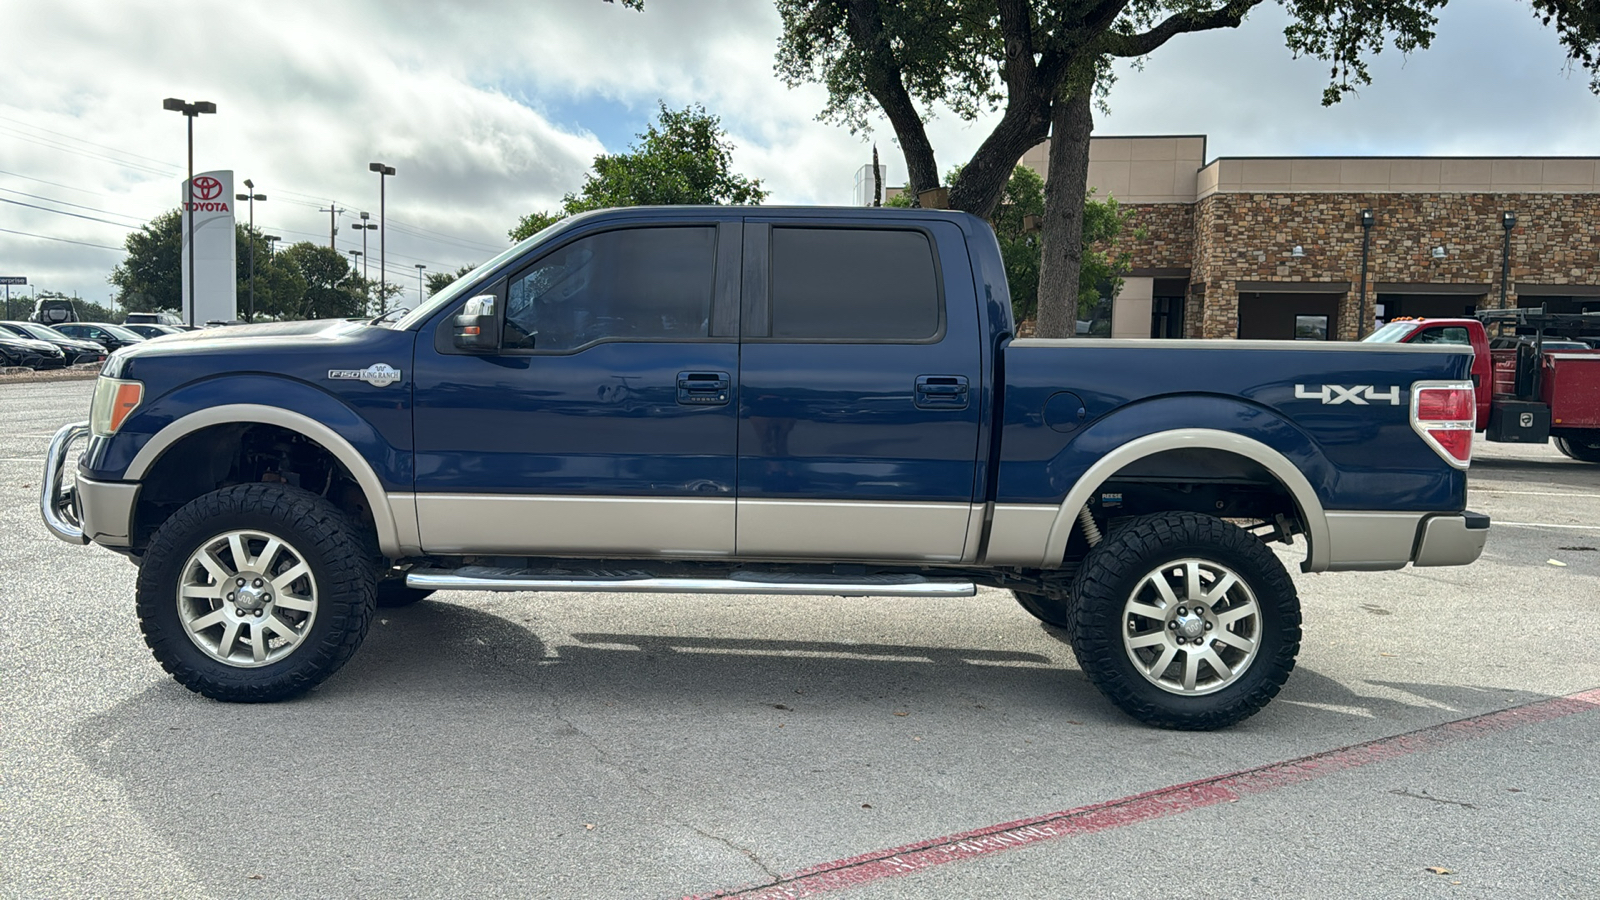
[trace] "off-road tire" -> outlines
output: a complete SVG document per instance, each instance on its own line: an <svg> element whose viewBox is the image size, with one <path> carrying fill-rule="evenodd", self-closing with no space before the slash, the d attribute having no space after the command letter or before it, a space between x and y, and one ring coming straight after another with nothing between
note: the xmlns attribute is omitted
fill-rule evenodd
<svg viewBox="0 0 1600 900"><path fill-rule="evenodd" d="M1280 561L1264 543L1241 528L1211 516L1183 511L1139 516L1107 537L1087 554L1076 579L1072 642L1080 667L1100 691L1124 712L1147 724L1178 730L1209 730L1231 726L1258 712L1276 695L1294 668L1301 637L1301 616L1295 585ZM1123 638L1133 627L1127 604L1146 576L1177 560L1210 561L1231 569L1254 596L1260 615L1255 655L1235 680L1211 694L1178 694L1157 686L1136 668Z"/></svg>
<svg viewBox="0 0 1600 900"><path fill-rule="evenodd" d="M1593 441L1563 437L1558 437L1554 439L1554 446L1564 455L1575 460L1592 463L1600 463L1600 441Z"/></svg>
<svg viewBox="0 0 1600 900"><path fill-rule="evenodd" d="M322 497L292 486L256 483L231 487L205 494L182 507L157 529L148 547L138 576L136 605L142 631L155 658L180 684L204 696L228 702L270 702L291 698L309 691L337 671L352 655L366 636L375 606L373 566L364 549L367 541L350 517ZM235 529L256 530L283 539L307 563L316 583L316 613L308 629L293 651L275 662L250 668L226 664L202 651L186 631L178 609L179 582L191 554L220 535Z"/></svg>
<svg viewBox="0 0 1600 900"><path fill-rule="evenodd" d="M1044 594L1012 589L1012 593L1021 607L1044 624L1068 630L1072 627L1074 603L1071 598L1054 598Z"/></svg>

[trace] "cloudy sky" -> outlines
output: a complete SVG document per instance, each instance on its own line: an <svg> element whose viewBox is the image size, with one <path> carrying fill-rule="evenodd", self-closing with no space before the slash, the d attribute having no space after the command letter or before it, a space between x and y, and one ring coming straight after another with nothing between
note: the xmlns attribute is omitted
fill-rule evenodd
<svg viewBox="0 0 1600 900"><path fill-rule="evenodd" d="M0 275L25 275L32 285L106 302L112 290L105 280L131 227L175 206L185 160L183 118L160 107L164 97L214 101L220 111L196 123L196 170L231 169L270 198L256 208L257 225L288 240L328 241L329 202L342 209L340 250L361 246L349 224L360 209L378 213L378 184L367 163L380 159L398 170L388 184L389 276L414 286L417 262L433 271L481 261L506 246L505 231L525 212L553 207L579 184L595 153L623 151L664 102L676 108L698 101L720 116L737 145L736 166L772 190L771 203L832 204L849 202L854 173L871 155L862 138L814 119L825 98L818 88L787 89L772 73L779 18L763 0L650 0L645 14L593 0L452 4L420 0L251 3L118 0L0 3L0 33L7 35L7 75L0 108ZM1292 60L1282 44L1282 16L1270 3L1234 32L1177 38L1139 70L1123 70L1098 134L1203 133L1213 156L1332 154L1600 155L1600 102L1588 92L1586 74L1568 70L1554 38L1519 0L1456 0L1443 13L1433 49L1406 58L1390 51L1377 59L1374 85L1330 111L1318 105L1326 70L1316 60ZM965 159L993 121L963 122L945 114L931 128L941 170ZM904 180L906 170L886 127L876 136L893 184Z"/></svg>

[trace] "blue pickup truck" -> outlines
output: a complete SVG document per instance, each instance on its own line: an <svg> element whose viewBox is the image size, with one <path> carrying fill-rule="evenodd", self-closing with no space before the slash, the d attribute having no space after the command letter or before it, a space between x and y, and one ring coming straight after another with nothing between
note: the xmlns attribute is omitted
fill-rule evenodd
<svg viewBox="0 0 1600 900"><path fill-rule="evenodd" d="M101 372L88 422L64 427L50 446L40 507L57 537L110 548L139 564L136 610L155 658L186 687L222 701L271 701L304 692L334 673L361 644L376 606L407 604L438 590L963 596L984 585L1011 590L1027 612L1068 634L1082 668L1109 699L1137 719L1167 728L1217 728L1254 714L1276 694L1294 667L1302 630L1297 590L1271 543L1303 543L1305 572L1470 564L1482 552L1489 520L1464 509L1475 412L1470 350L1447 346L1269 342L1016 339L1001 256L989 226L968 214L915 210L680 207L611 210L568 219L499 255L396 322L294 322L194 332L115 352ZM65 465L82 437L74 479Z"/></svg>

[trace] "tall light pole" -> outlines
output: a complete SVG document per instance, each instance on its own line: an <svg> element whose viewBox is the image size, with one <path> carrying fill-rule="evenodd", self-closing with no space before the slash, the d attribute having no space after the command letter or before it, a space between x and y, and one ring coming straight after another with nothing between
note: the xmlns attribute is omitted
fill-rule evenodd
<svg viewBox="0 0 1600 900"><path fill-rule="evenodd" d="M263 240L267 241L269 245L269 257L275 256L275 246L277 242L281 241L281 236L269 234L267 235L263 235Z"/></svg>
<svg viewBox="0 0 1600 900"><path fill-rule="evenodd" d="M360 221L349 226L353 230L358 230L362 232L363 243L362 247L363 269L362 273L367 302L370 306L370 287L368 283L367 262L370 258L368 254L367 237L367 232L376 229L377 225L369 221L370 217L369 212L363 211L359 213Z"/></svg>
<svg viewBox="0 0 1600 900"><path fill-rule="evenodd" d="M193 129L195 119L201 114L215 114L217 110L215 103L204 101L189 103L177 98L166 98L163 102L163 109L182 113L187 118L188 148L188 177L185 187L184 207L187 219L187 235L189 243L189 292L186 319L186 324L194 325L195 251L193 243L193 200L194 158Z"/></svg>
<svg viewBox="0 0 1600 900"><path fill-rule="evenodd" d="M253 222L253 205L256 200L267 201L266 195L254 193L253 180L246 178L243 183L251 193L241 194L236 194L236 201L249 201L249 221L248 232L250 236L249 295L249 301L246 321L252 324L255 310L255 293L254 289L255 267L255 246L257 237Z"/></svg>
<svg viewBox="0 0 1600 900"><path fill-rule="evenodd" d="M352 274L358 259L365 256L362 251L352 249L345 252L352 257ZM363 310L363 314L369 314L370 310L368 305L364 305ZM367 299L369 304L370 298Z"/></svg>
<svg viewBox="0 0 1600 900"><path fill-rule="evenodd" d="M387 273L386 264L386 222L385 218L386 196L386 177L396 175L395 168L380 162L369 163L369 171L378 173L380 177L380 277L381 281L380 294L380 314L387 313L386 277Z"/></svg>
<svg viewBox="0 0 1600 900"><path fill-rule="evenodd" d="M424 272L426 265L419 263L413 265L418 271L419 303L419 307L424 301Z"/></svg>

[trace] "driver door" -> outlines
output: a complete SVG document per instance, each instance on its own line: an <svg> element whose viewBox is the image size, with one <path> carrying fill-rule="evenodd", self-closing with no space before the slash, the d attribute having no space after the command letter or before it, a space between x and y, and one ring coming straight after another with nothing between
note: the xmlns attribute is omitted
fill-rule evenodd
<svg viewBox="0 0 1600 900"><path fill-rule="evenodd" d="M734 548L738 356L737 317L741 223L733 220L638 224L565 235L493 286L504 312L501 348L489 354L456 350L448 337L455 304L434 321L436 339L419 341L415 366L416 491L420 539L426 552L559 556L730 556Z"/></svg>

